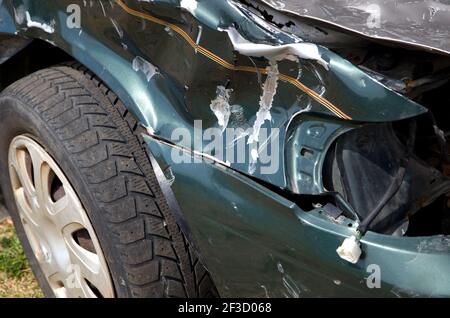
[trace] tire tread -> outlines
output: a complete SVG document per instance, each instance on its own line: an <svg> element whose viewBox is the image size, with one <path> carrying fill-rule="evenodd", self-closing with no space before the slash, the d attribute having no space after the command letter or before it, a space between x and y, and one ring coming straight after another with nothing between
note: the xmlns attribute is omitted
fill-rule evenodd
<svg viewBox="0 0 450 318"><path fill-rule="evenodd" d="M167 297L200 297L217 296L217 292L208 273L200 262L192 246L186 239L169 210L159 186L151 165L148 151L141 136L146 132L115 94L92 73L79 63L70 63L39 71L9 86L2 94L16 97L32 107L53 131L71 157L73 164L81 174L82 178L98 204L103 219L111 233L123 264L131 295L138 297L162 296Z"/></svg>

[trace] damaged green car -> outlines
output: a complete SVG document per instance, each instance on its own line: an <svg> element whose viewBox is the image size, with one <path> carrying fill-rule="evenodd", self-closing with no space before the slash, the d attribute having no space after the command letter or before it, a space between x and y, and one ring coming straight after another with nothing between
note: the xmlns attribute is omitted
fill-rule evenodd
<svg viewBox="0 0 450 318"><path fill-rule="evenodd" d="M369 6L366 1L284 0L182 0L50 1L4 0L0 2L0 178L2 196L41 288L50 297L450 297L450 165L446 103L450 103L450 3L439 0L424 2L374 0Z"/></svg>

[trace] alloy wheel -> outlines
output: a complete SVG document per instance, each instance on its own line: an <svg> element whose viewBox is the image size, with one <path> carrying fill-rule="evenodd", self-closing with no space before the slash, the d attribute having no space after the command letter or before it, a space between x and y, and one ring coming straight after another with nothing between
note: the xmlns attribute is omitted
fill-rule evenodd
<svg viewBox="0 0 450 318"><path fill-rule="evenodd" d="M36 258L45 277L56 297L114 297L114 289L106 261L93 227L88 216L75 191L60 168L43 147L29 136L22 135L14 138L9 147L8 161L12 187L17 207L24 230Z"/></svg>

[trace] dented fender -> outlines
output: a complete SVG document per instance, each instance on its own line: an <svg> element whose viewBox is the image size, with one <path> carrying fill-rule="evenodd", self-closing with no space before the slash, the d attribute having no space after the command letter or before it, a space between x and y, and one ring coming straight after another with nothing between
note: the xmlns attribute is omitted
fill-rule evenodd
<svg viewBox="0 0 450 318"><path fill-rule="evenodd" d="M260 127L279 129L279 137L284 141L292 119L304 113L336 120L344 127L352 126L354 122L390 122L416 116L425 112L425 108L390 90L362 71L327 48L304 42L255 16L237 1L202 1L156 0L151 2L118 0L112 1L78 2L81 16L79 29L69 22L76 12L70 5L73 1L7 1L2 2L0 9L0 32L41 39L61 48L94 72L114 90L129 109L152 134L192 150L216 157L203 142L187 143L183 140L174 140L173 132L178 128L184 128L194 133L223 125L231 107L238 105L240 122L228 117L227 124L254 128L257 134ZM268 175L260 173L260 163L257 155L246 158L244 162L230 164L232 168L284 188L290 188L290 183L286 178L284 150L285 143L281 141L279 162L283 163L277 174ZM228 88L229 96L222 108L225 114L212 110L211 106L220 87ZM272 85L266 85L271 63L277 69ZM201 120L203 126L195 129L194 120ZM266 147L270 148L271 139L266 137ZM245 137L258 140L259 135Z"/></svg>
<svg viewBox="0 0 450 318"><path fill-rule="evenodd" d="M450 263L450 238L444 236L424 237L398 237L368 232L363 241L364 255L357 264L351 264L339 258L335 251L343 239L352 235L357 224L346 217L332 223L320 206L306 213L294 202L272 191L243 175L205 158L195 165L174 163L171 158L172 146L145 136L148 146L162 170L170 172L169 182L179 203L183 207L192 233L198 240L198 246L222 297L445 297L449 294L450 279L447 274ZM375 272L381 276L379 281L372 279ZM185 152L186 157L197 156ZM427 272L427 279L422 278Z"/></svg>
<svg viewBox="0 0 450 318"><path fill-rule="evenodd" d="M306 42L254 15L239 1L178 0L52 1L0 0L0 33L31 39L40 39L60 48L91 70L115 92L149 134L143 138L171 183L172 189L218 287L223 296L332 296L359 295L392 296L417 294L438 296L448 294L449 243L447 238L400 238L368 233L363 242L366 254L356 266L339 260L336 249L344 238L353 234L358 224L345 217L340 224L330 223L319 206L308 213L281 194L321 195L327 192L322 182L322 166L330 146L340 135L370 123L386 123L411 118L426 113L427 109L389 88L326 47ZM371 263L385 268L383 289L368 290L364 278ZM264 151L274 152L279 166L273 173L264 173L265 164L261 158ZM239 163L222 156L231 148L236 151L243 146L247 156ZM222 148L212 147L213 138L205 138L213 127L222 131ZM241 128L244 132L230 143L226 128ZM430 263L437 274L424 282L419 279ZM174 153L180 161L174 162Z"/></svg>

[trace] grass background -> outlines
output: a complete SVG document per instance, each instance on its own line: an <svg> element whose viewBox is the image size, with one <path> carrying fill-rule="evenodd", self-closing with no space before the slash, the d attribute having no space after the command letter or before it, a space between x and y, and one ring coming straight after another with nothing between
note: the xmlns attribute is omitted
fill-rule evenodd
<svg viewBox="0 0 450 318"><path fill-rule="evenodd" d="M13 224L10 219L6 219L0 222L0 298L16 298L43 297L32 272L29 266L20 243L16 236Z"/></svg>

